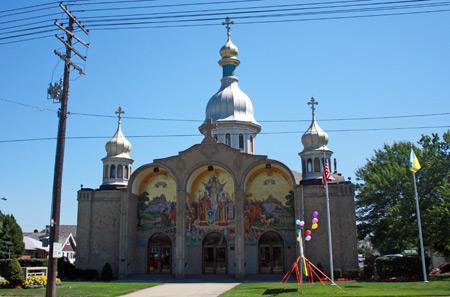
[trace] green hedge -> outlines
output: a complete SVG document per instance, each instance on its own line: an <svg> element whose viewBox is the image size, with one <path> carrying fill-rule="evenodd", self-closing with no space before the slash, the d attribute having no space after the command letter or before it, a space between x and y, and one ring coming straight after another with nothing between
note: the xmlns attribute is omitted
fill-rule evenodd
<svg viewBox="0 0 450 297"><path fill-rule="evenodd" d="M422 262L420 256L406 256L402 257L380 257L375 260L376 271L378 276L382 278L387 279L395 277L401 277L422 276ZM426 256L427 275L429 272L428 268L430 264L430 258Z"/></svg>
<svg viewBox="0 0 450 297"><path fill-rule="evenodd" d="M371 278L375 273L375 261L376 257L374 255L370 254L371 255L366 255L364 263L364 278Z"/></svg>
<svg viewBox="0 0 450 297"><path fill-rule="evenodd" d="M18 260L21 265L21 267L47 267L48 265L48 259L42 259L32 258L30 259L20 259Z"/></svg>

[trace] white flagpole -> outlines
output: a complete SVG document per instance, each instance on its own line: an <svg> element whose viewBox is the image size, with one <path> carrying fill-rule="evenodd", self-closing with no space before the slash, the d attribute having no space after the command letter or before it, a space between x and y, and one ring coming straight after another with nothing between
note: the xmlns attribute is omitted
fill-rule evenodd
<svg viewBox="0 0 450 297"><path fill-rule="evenodd" d="M423 240L421 224L420 213L418 196L417 189L415 172L413 171L414 186L415 194L416 207L418 224L420 242L420 246L422 263L424 282L424 283L428 283L426 271L426 266L424 252Z"/></svg>
<svg viewBox="0 0 450 297"><path fill-rule="evenodd" d="M325 181L326 198L327 218L328 236L329 248L329 252L330 270L330 274L332 282L333 284L334 282L334 272L333 263L332 246L331 225L329 196L328 187L328 183L327 179L326 174L324 179ZM325 150L323 150L324 155L324 159L323 162L326 162ZM323 165L323 170L325 170L324 166ZM325 164L326 163L322 164L325 165ZM322 173L325 174L324 172Z"/></svg>

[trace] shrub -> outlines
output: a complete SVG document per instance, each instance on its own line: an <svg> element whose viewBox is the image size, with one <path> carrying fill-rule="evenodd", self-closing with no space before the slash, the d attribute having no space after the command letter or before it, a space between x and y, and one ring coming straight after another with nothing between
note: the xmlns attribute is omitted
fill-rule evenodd
<svg viewBox="0 0 450 297"><path fill-rule="evenodd" d="M73 280L77 278L80 278L82 274L82 270L80 269L72 269L67 271L66 276L69 280Z"/></svg>
<svg viewBox="0 0 450 297"><path fill-rule="evenodd" d="M387 258L381 257L376 259L376 267L378 276L385 279L396 277L405 277L422 276L422 262L420 256L405 256L403 257L391 257ZM426 257L427 268L430 262L430 258ZM428 274L428 268L427 271Z"/></svg>
<svg viewBox="0 0 450 297"><path fill-rule="evenodd" d="M341 277L342 275L342 269L333 269L334 278L336 279Z"/></svg>
<svg viewBox="0 0 450 297"><path fill-rule="evenodd" d="M63 257L58 259L57 264L58 277L61 278L69 278L68 276L68 272L71 270L75 269L75 266L65 257ZM73 277L76 278L77 276Z"/></svg>
<svg viewBox="0 0 450 297"><path fill-rule="evenodd" d="M323 270L323 265L319 262L316 267L318 267L316 268L323 272L324 268Z"/></svg>
<svg viewBox="0 0 450 297"><path fill-rule="evenodd" d="M82 274L81 275L82 278L86 280L93 280L97 278L97 274L98 274L97 270L83 270Z"/></svg>
<svg viewBox="0 0 450 297"><path fill-rule="evenodd" d="M0 275L4 277L7 270L8 265L11 260L7 259L0 259Z"/></svg>
<svg viewBox="0 0 450 297"><path fill-rule="evenodd" d="M108 263L106 263L103 268L101 272L101 279L105 281L111 281L113 279L114 275L110 264Z"/></svg>
<svg viewBox="0 0 450 297"><path fill-rule="evenodd" d="M364 263L364 277L370 279L375 273L375 262L376 256L375 256L371 254L370 255L366 255Z"/></svg>
<svg viewBox="0 0 450 297"><path fill-rule="evenodd" d="M348 269L347 272L347 278L351 279L355 279L358 278L359 274L359 269Z"/></svg>
<svg viewBox="0 0 450 297"><path fill-rule="evenodd" d="M22 268L23 267L44 267L48 266L48 260L46 259L41 259L34 258L30 259L20 259L18 260Z"/></svg>
<svg viewBox="0 0 450 297"><path fill-rule="evenodd" d="M7 270L5 275L4 276L7 281L13 286L21 286L24 281L24 274L20 264L17 259L12 259L8 264Z"/></svg>

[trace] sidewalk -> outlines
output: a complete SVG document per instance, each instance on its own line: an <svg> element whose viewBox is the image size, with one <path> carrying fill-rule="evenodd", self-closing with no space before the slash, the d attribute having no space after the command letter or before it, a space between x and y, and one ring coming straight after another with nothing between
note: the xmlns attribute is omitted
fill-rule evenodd
<svg viewBox="0 0 450 297"><path fill-rule="evenodd" d="M145 289L132 293L122 296L131 297L216 297L238 285L240 283L168 283Z"/></svg>

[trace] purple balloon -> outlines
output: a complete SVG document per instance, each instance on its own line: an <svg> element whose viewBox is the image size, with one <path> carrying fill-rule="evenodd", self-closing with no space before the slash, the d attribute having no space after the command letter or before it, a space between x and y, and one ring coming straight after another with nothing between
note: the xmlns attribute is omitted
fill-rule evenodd
<svg viewBox="0 0 450 297"><path fill-rule="evenodd" d="M306 241L310 241L311 239L311 235L310 237L309 235L305 237L305 239Z"/></svg>
<svg viewBox="0 0 450 297"><path fill-rule="evenodd" d="M313 217L316 218L318 216L318 212L316 211L313 212Z"/></svg>
<svg viewBox="0 0 450 297"><path fill-rule="evenodd" d="M303 230L303 227L301 226L300 225L299 230Z"/></svg>

